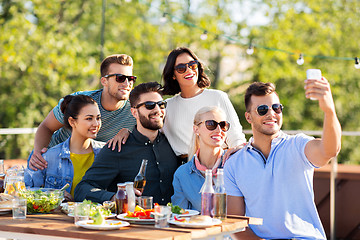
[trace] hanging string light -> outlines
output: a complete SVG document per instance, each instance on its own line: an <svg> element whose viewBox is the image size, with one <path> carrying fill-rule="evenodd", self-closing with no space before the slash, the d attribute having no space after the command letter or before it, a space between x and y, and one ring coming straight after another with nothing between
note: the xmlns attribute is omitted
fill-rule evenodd
<svg viewBox="0 0 360 240"><path fill-rule="evenodd" d="M355 63L354 67L357 69L360 69L360 62L358 57L355 57Z"/></svg>
<svg viewBox="0 0 360 240"><path fill-rule="evenodd" d="M206 30L203 32L204 33L200 35L200 39L202 40L206 40L208 37L208 33Z"/></svg>
<svg viewBox="0 0 360 240"><path fill-rule="evenodd" d="M254 52L254 48L252 44L250 42L248 49L247 47L246 52L248 55L252 55Z"/></svg>
<svg viewBox="0 0 360 240"><path fill-rule="evenodd" d="M186 20L178 17L167 12L160 18L160 22L163 23L168 20L172 21L174 20L188 26L189 27L204 30L204 28ZM208 33L210 33L217 36L217 38L222 38L227 39L230 43L238 44L244 46L243 40L238 39L228 35L211 32L205 31L200 36L200 40L206 40L208 37ZM332 56L316 55L312 55L306 54L308 58L330 59L339 60L354 61L354 57L344 57ZM258 45L257 43L256 48L259 49L265 49L265 50L281 52L291 55L297 54L296 52L285 50L272 47ZM304 65L304 59L303 57L305 54L300 54L299 58L296 61L298 65ZM246 54L252 55L254 52L254 46L249 46L246 50ZM355 68L360 69L359 57L355 58ZM151 3L144 2L139 0L150 7L156 8L160 11L160 9L150 4ZM132 0L123 0L129 2Z"/></svg>
<svg viewBox="0 0 360 240"><path fill-rule="evenodd" d="M297 60L297 64L299 65L303 65L304 63L304 61L303 54L300 54L298 59Z"/></svg>
<svg viewBox="0 0 360 240"><path fill-rule="evenodd" d="M163 23L165 23L167 20L166 16L167 14L165 11L160 19L160 22Z"/></svg>

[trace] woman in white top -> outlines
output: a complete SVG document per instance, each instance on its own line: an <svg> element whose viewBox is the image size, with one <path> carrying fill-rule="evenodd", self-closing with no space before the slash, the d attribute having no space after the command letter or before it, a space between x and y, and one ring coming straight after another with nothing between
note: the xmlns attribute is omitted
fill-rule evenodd
<svg viewBox="0 0 360 240"><path fill-rule="evenodd" d="M181 159L186 159L191 140L192 133L193 121L196 112L203 107L210 106L217 106L224 111L226 119L230 122L231 128L228 133L226 143L230 149L241 145L247 140L242 132L242 128L235 110L226 93L219 90L207 89L210 85L210 81L207 75L205 74L203 65L197 56L189 48L182 47L174 49L169 55L162 75L164 83L164 95L176 95L168 99L167 112L163 130L170 144L177 156Z"/></svg>

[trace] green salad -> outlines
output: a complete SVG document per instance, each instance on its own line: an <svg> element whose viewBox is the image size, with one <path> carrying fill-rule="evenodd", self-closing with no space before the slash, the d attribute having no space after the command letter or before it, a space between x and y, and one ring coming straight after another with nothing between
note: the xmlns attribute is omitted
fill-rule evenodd
<svg viewBox="0 0 360 240"><path fill-rule="evenodd" d="M27 212L30 213L48 213L54 211L61 203L63 199L63 192L62 192L58 190L53 190L40 189L36 190L27 190L19 192L20 197L26 198L27 200Z"/></svg>
<svg viewBox="0 0 360 240"><path fill-rule="evenodd" d="M81 203L86 204L90 204L90 211L89 215L90 217L94 217L97 214L101 214L103 216L110 216L111 214L111 210L105 208L101 205L96 204L98 203L94 203L90 200L86 200L86 199Z"/></svg>
<svg viewBox="0 0 360 240"><path fill-rule="evenodd" d="M171 207L171 209L172 213L177 214L181 214L185 213L185 210L179 206L178 205L174 205L171 203L169 203L166 205Z"/></svg>

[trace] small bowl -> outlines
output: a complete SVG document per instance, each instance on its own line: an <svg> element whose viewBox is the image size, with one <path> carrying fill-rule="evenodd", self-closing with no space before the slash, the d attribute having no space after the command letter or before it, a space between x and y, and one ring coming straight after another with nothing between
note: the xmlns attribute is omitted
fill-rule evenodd
<svg viewBox="0 0 360 240"><path fill-rule="evenodd" d="M44 188L30 188L20 193L20 196L27 199L27 212L30 213L50 213L54 211L55 209L59 207L64 198L64 192L59 190L60 189Z"/></svg>

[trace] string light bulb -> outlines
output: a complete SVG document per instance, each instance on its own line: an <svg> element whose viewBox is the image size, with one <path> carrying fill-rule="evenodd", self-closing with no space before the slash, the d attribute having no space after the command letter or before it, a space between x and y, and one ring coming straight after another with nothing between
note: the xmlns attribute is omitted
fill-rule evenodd
<svg viewBox="0 0 360 240"><path fill-rule="evenodd" d="M297 64L299 65L303 65L304 63L304 61L303 54L300 54L298 59L297 60Z"/></svg>
<svg viewBox="0 0 360 240"><path fill-rule="evenodd" d="M166 15L165 11L160 19L160 22L163 23L165 23L167 20Z"/></svg>
<svg viewBox="0 0 360 240"><path fill-rule="evenodd" d="M252 44L250 43L249 47L246 49L246 53L249 55L252 55L254 52L254 48Z"/></svg>
<svg viewBox="0 0 360 240"><path fill-rule="evenodd" d="M208 37L208 33L206 30L203 32L204 33L200 35L200 39L202 40L206 40Z"/></svg>
<svg viewBox="0 0 360 240"><path fill-rule="evenodd" d="M357 69L360 69L360 62L358 57L355 57L355 63L354 67Z"/></svg>

